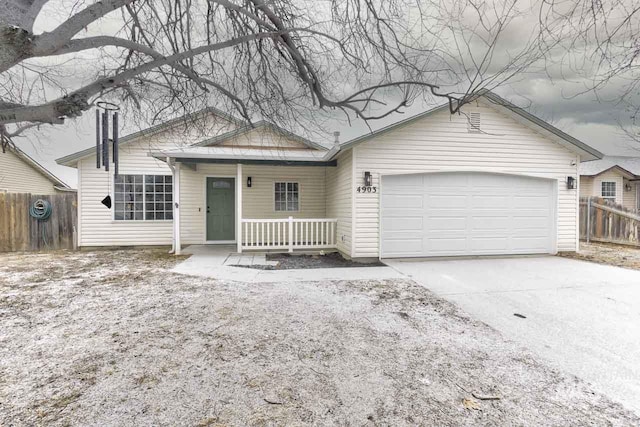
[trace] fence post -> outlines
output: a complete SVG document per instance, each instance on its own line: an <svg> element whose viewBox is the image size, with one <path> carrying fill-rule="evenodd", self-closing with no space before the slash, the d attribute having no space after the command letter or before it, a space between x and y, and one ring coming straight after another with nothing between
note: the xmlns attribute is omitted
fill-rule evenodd
<svg viewBox="0 0 640 427"><path fill-rule="evenodd" d="M75 224L73 227L72 237L73 251L77 251L78 249L77 232Z"/></svg>
<svg viewBox="0 0 640 427"><path fill-rule="evenodd" d="M293 217L289 215L288 222L288 252L291 253L293 252Z"/></svg>
<svg viewBox="0 0 640 427"><path fill-rule="evenodd" d="M586 232L586 242L590 244L590 238L591 218L591 204L592 200L590 195L588 198L587 205Z"/></svg>

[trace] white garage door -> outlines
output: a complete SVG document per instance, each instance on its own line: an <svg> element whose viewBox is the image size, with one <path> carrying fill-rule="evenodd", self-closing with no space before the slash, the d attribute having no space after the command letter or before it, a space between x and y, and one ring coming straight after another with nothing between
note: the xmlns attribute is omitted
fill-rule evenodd
<svg viewBox="0 0 640 427"><path fill-rule="evenodd" d="M551 180L516 176L481 173L437 173L408 175L383 176L381 190L381 245L382 257L415 257L551 253L555 252L555 182Z"/></svg>

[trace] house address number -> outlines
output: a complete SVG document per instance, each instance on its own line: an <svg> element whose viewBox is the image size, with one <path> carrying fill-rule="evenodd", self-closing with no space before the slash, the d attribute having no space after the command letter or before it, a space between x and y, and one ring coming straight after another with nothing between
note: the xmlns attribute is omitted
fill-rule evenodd
<svg viewBox="0 0 640 427"><path fill-rule="evenodd" d="M358 186L357 188L357 192L360 193L377 193L377 187L375 186Z"/></svg>

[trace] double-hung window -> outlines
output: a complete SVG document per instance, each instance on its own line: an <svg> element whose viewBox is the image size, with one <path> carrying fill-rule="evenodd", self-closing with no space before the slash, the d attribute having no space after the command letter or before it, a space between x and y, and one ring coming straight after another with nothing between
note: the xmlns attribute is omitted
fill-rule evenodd
<svg viewBox="0 0 640 427"><path fill-rule="evenodd" d="M114 219L119 221L164 220L173 220L172 176L168 175L118 175L114 180Z"/></svg>
<svg viewBox="0 0 640 427"><path fill-rule="evenodd" d="M296 182L275 182L275 211L299 211L299 184Z"/></svg>
<svg viewBox="0 0 640 427"><path fill-rule="evenodd" d="M605 199L609 199L614 200L616 199L616 190L617 190L615 181L605 181L601 182L601 197Z"/></svg>

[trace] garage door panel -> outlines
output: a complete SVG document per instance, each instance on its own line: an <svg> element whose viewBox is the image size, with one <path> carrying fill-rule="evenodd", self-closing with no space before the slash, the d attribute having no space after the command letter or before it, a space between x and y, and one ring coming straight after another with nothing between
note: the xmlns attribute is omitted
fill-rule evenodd
<svg viewBox="0 0 640 427"><path fill-rule="evenodd" d="M516 209L521 209L546 210L549 205L550 201L549 197L531 196L521 196L513 197L512 202L512 207Z"/></svg>
<svg viewBox="0 0 640 427"><path fill-rule="evenodd" d="M514 218L515 224L518 228L523 230L530 229L536 229L545 230L545 232L548 232L547 227L549 223L549 216L541 216L539 217L530 217Z"/></svg>
<svg viewBox="0 0 640 427"><path fill-rule="evenodd" d="M489 232L494 231L496 232L510 229L510 218L507 216L482 216L480 215L472 217L470 222L471 228L470 232L473 233L482 231Z"/></svg>
<svg viewBox="0 0 640 427"><path fill-rule="evenodd" d="M419 195L401 194L394 194L392 195L387 195L383 197L384 201L390 206L401 206L405 208L417 208L422 209L424 206L423 196Z"/></svg>
<svg viewBox="0 0 640 427"><path fill-rule="evenodd" d="M460 174L445 176L441 174L436 173L434 174L428 174L420 175L424 178L423 183L424 184L435 190L441 188L460 187L464 187L468 185L469 181L469 177L465 175Z"/></svg>
<svg viewBox="0 0 640 427"><path fill-rule="evenodd" d="M471 198L471 205L470 205L472 209L481 208L495 208L495 206L502 206L509 203L510 196L503 196L489 195L485 196L477 195L472 195Z"/></svg>
<svg viewBox="0 0 640 427"><path fill-rule="evenodd" d="M465 209L467 205L467 197L463 195L427 195L427 204L429 208L434 209L444 208L447 209Z"/></svg>
<svg viewBox="0 0 640 427"><path fill-rule="evenodd" d="M402 217L391 217L383 218L383 229L385 232L404 231L411 231L423 228L423 216L411 217L404 216Z"/></svg>
<svg viewBox="0 0 640 427"><path fill-rule="evenodd" d="M474 237L470 239L470 248L473 253L476 254L484 252L490 252L494 253L497 251L503 252L509 250L509 239L504 237L498 238L493 237L489 237L483 238Z"/></svg>
<svg viewBox="0 0 640 427"><path fill-rule="evenodd" d="M408 237L404 239L390 239L386 240L387 250L391 253L397 254L394 256L416 256L413 254L423 252L423 240L419 238L410 238Z"/></svg>
<svg viewBox="0 0 640 427"><path fill-rule="evenodd" d="M546 236L536 238L532 237L526 238L527 237L517 238L512 239L512 246L514 250L521 251L529 251L533 249L536 249L544 253L547 249L547 240ZM531 253L530 251L526 253Z"/></svg>
<svg viewBox="0 0 640 427"><path fill-rule="evenodd" d="M501 188L505 186L504 176L497 174L459 174L467 177L470 181L474 187L486 187Z"/></svg>
<svg viewBox="0 0 640 427"><path fill-rule="evenodd" d="M460 253L461 255L466 249L466 237L461 237L459 238L432 238L428 240L428 244L426 246L430 253L437 256L444 256L448 254Z"/></svg>
<svg viewBox="0 0 640 427"><path fill-rule="evenodd" d="M519 231L518 236L513 236L512 239L517 240L515 239L538 238L545 238L549 235L546 228L524 228Z"/></svg>
<svg viewBox="0 0 640 427"><path fill-rule="evenodd" d="M466 231L467 223L467 217L460 217L448 216L446 217L429 217L426 223L425 228L430 231Z"/></svg>
<svg viewBox="0 0 640 427"><path fill-rule="evenodd" d="M531 253L552 253L555 240L555 189L554 181L535 178L483 173L436 173L430 174L383 177L381 187L383 196L381 200L382 256L389 257L520 254ZM416 199L422 199L422 205L418 206ZM396 197L388 197L397 192Z"/></svg>

